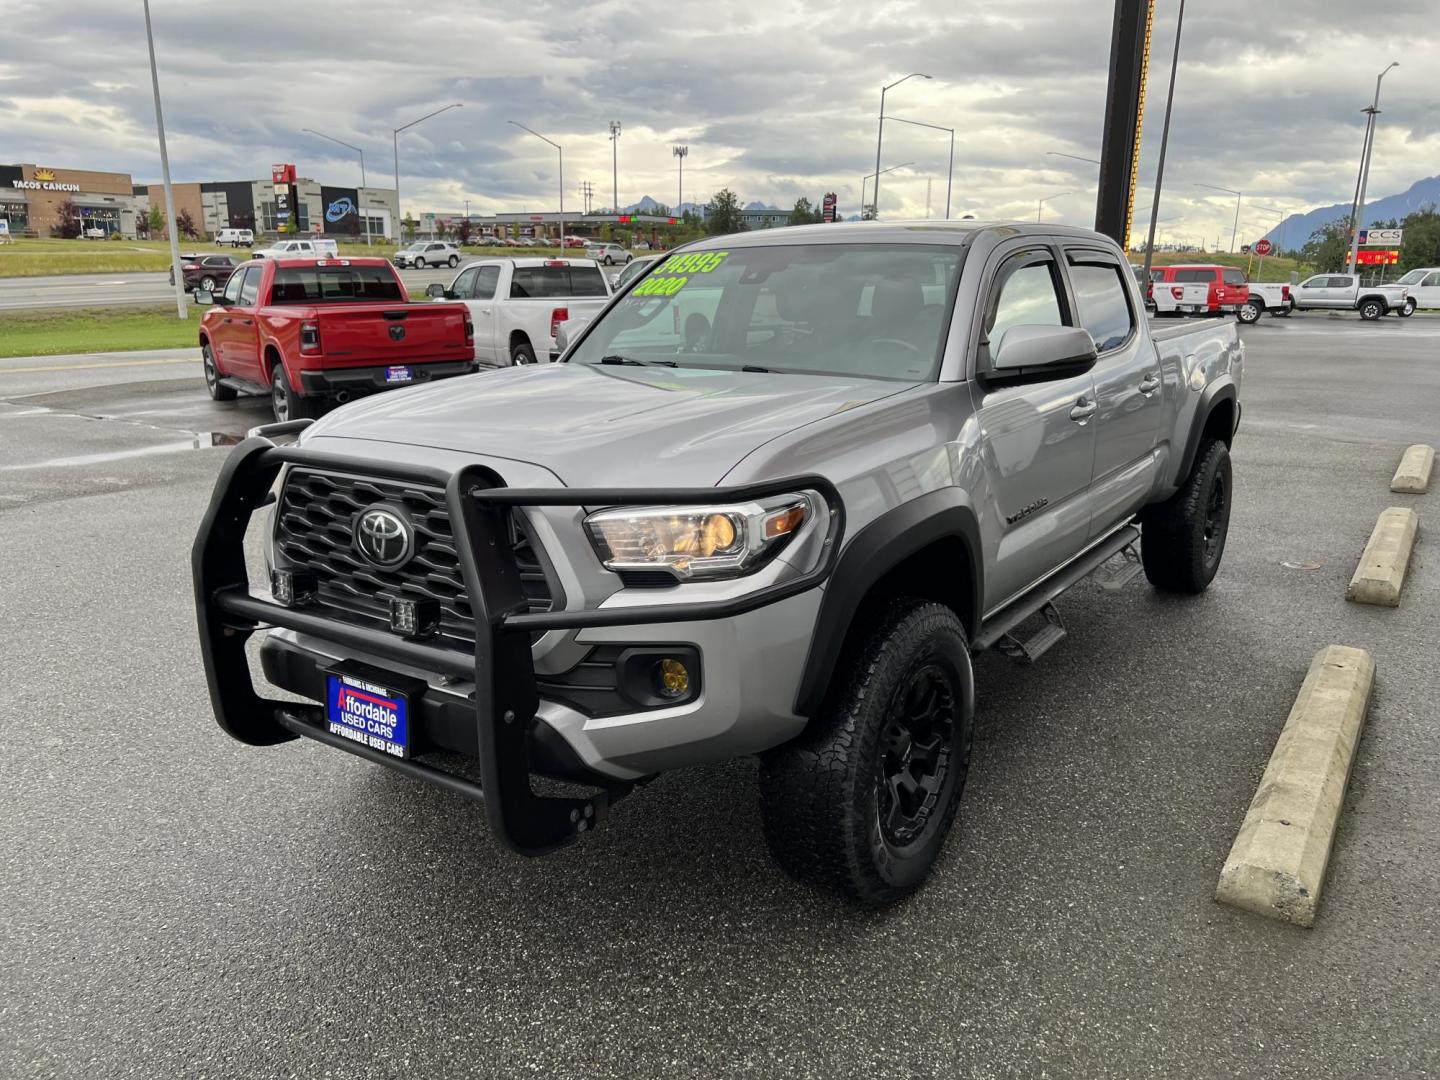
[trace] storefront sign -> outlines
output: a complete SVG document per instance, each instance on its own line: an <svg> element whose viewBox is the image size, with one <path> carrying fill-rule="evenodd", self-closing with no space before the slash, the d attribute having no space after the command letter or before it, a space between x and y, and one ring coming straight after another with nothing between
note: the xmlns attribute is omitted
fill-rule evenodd
<svg viewBox="0 0 1440 1080"><path fill-rule="evenodd" d="M46 190L78 193L81 189L78 184L62 182L51 180L31 180L17 179L12 181L13 188L29 190Z"/></svg>

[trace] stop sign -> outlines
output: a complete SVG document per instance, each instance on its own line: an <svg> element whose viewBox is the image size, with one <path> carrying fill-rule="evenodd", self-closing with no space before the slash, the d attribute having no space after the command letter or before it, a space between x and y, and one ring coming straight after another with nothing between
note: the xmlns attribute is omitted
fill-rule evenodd
<svg viewBox="0 0 1440 1080"><path fill-rule="evenodd" d="M1254 253L1263 257L1269 254L1272 250L1272 245L1270 241L1266 239L1260 239L1253 247Z"/></svg>

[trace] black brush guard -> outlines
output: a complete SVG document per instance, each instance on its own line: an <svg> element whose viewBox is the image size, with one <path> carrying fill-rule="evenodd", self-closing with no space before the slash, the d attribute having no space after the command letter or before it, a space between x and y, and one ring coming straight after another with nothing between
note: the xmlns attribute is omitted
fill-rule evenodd
<svg viewBox="0 0 1440 1080"><path fill-rule="evenodd" d="M520 489L504 487L495 472L476 464L455 472L333 455L295 446L277 446L271 438L298 433L310 421L295 421L259 428L233 450L223 466L191 553L201 648L212 706L220 728L241 742L263 747L305 736L484 803L492 830L515 852L536 856L567 843L592 826L631 785L620 783L589 798L539 796L532 790L528 732L538 706L530 634L541 631L730 618L812 589L828 578L837 560L844 528L842 501L831 482L813 475L751 485L713 488ZM475 655L332 619L304 607L288 607L251 595L243 546L250 517L265 504L277 476L285 464L444 489L464 584L475 615ZM529 613L511 548L504 541L511 506L694 505L755 500L805 490L818 492L829 508L828 530L817 566L798 577L734 599L706 603ZM322 708L260 697L255 690L246 653L247 637L271 626L311 634L342 646L451 678L473 680L480 783L414 760L401 760L329 733Z"/></svg>

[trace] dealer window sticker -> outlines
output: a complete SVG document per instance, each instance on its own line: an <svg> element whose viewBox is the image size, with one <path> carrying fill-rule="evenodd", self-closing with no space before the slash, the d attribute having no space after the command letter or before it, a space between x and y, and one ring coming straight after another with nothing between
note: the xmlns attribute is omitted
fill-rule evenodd
<svg viewBox="0 0 1440 1080"><path fill-rule="evenodd" d="M721 265L728 255L728 251L686 253L668 259L636 287L632 296L673 296L683 288L693 275L709 274Z"/></svg>

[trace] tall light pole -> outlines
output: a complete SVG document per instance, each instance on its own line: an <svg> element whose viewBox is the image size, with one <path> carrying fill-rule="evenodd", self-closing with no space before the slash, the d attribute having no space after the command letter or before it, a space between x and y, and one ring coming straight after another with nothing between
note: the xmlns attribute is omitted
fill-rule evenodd
<svg viewBox="0 0 1440 1080"><path fill-rule="evenodd" d="M679 174L678 185L678 196L676 208L677 214L682 213L683 199L683 166L684 160L688 155L688 145L674 145L672 149L672 154L677 160Z"/></svg>
<svg viewBox="0 0 1440 1080"><path fill-rule="evenodd" d="M1157 223L1164 171L1178 66L1185 0L1180 0L1164 119L1163 123L1148 235L1144 267L1144 280L1149 281L1153 253L1155 230Z"/></svg>
<svg viewBox="0 0 1440 1080"><path fill-rule="evenodd" d="M302 127L302 131L306 132L356 151L359 156L361 175L361 189L366 188L366 178L363 149L313 129ZM367 246L371 244L371 239L368 214L362 206L359 210L364 218L365 237Z"/></svg>
<svg viewBox="0 0 1440 1080"><path fill-rule="evenodd" d="M1044 203L1066 195L1075 194L1074 190L1056 193L1038 200L1037 205L1037 222L1042 221L1043 209Z"/></svg>
<svg viewBox="0 0 1440 1080"><path fill-rule="evenodd" d="M1093 159L1086 157L1061 152L1051 151L1047 151L1045 155L1063 157L1093 164L1098 166L1102 163L1097 159Z"/></svg>
<svg viewBox="0 0 1440 1080"><path fill-rule="evenodd" d="M454 108L462 107L462 103L452 103L392 130L392 143L394 151L394 169L397 218L402 218L400 194L400 178L398 162L398 134L434 116ZM403 243L403 221L397 220L397 234Z"/></svg>
<svg viewBox="0 0 1440 1080"><path fill-rule="evenodd" d="M533 135L556 149L559 156L559 212L560 216L559 229L559 242L562 258L565 251L564 210L563 191L563 148L558 144L528 127L513 120L507 122Z"/></svg>
<svg viewBox="0 0 1440 1080"><path fill-rule="evenodd" d="M953 157L955 134L955 129L933 124L889 116L885 118L896 122L948 132L950 139L949 161L947 177L947 190L945 220L950 219L951 193L953 181Z"/></svg>
<svg viewBox="0 0 1440 1080"><path fill-rule="evenodd" d="M863 220L865 210L865 188L867 183L870 179L874 178L876 174L872 173L862 177L862 185L860 201L861 203L861 215ZM882 170L882 174L913 166L915 162L906 162L886 169Z"/></svg>
<svg viewBox="0 0 1440 1080"><path fill-rule="evenodd" d="M873 203L875 210L875 217L878 217L878 192L879 176L884 174L881 168L881 152L883 137L883 126L885 118L885 96L887 91L912 78L919 77L929 80L933 76L922 73L911 73L901 79L889 84L882 86L879 116L879 124L877 132L877 147L875 172L869 175L875 178L875 186L873 194ZM862 218L864 215L864 208L862 203Z"/></svg>
<svg viewBox="0 0 1440 1080"><path fill-rule="evenodd" d="M1378 107L1382 80L1392 68L1399 66L1398 62L1393 62L1377 76L1375 95L1371 107L1365 110L1368 116L1366 142L1363 149L1359 187L1351 223L1352 229L1351 245L1347 267L1347 273L1354 274L1358 256L1359 234L1363 219L1365 197L1371 158L1373 148L1376 119L1380 111Z"/></svg>
<svg viewBox="0 0 1440 1080"><path fill-rule="evenodd" d="M1236 207L1234 219L1232 226L1232 240L1230 248L1231 253L1235 253L1238 230L1238 221L1243 193L1239 191L1220 186L1201 183L1196 185L1203 187L1236 195Z"/></svg>
<svg viewBox="0 0 1440 1080"><path fill-rule="evenodd" d="M162 170L162 177L172 269L177 305L177 318L184 320L187 316L184 278L181 266L173 194L168 165L168 155L163 123L163 118L153 37L148 0L144 0L144 12L150 63L159 148Z"/></svg>
<svg viewBox="0 0 1440 1080"><path fill-rule="evenodd" d="M620 214L618 195L618 142L622 128L621 122L612 120L609 124L610 138L612 145L612 175L614 207L613 211L616 215Z"/></svg>

